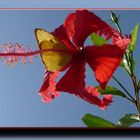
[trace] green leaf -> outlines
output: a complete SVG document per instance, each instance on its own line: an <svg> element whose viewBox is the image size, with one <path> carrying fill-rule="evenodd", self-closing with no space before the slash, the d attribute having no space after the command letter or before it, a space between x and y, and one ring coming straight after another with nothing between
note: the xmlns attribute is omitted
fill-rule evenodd
<svg viewBox="0 0 140 140"><path fill-rule="evenodd" d="M120 67L124 68L124 64L123 59L120 64Z"/></svg>
<svg viewBox="0 0 140 140"><path fill-rule="evenodd" d="M130 51L134 51L134 49L136 45L137 37L139 28L139 24L137 24L133 29L131 33L131 35L132 39L130 43L129 48Z"/></svg>
<svg viewBox="0 0 140 140"><path fill-rule="evenodd" d="M82 119L82 120L85 124L87 127L97 128L101 128L110 127L108 128L116 127L116 125L111 122L100 117L89 114L86 114Z"/></svg>
<svg viewBox="0 0 140 140"><path fill-rule="evenodd" d="M95 46L101 46L107 43L108 41L104 38L94 33L93 32L90 36L91 39Z"/></svg>
<svg viewBox="0 0 140 140"><path fill-rule="evenodd" d="M107 86L105 90L104 90L99 86L97 86L98 90L102 95L105 94L110 94L119 96L126 97L126 96L123 92L116 88L111 86Z"/></svg>
<svg viewBox="0 0 140 140"><path fill-rule="evenodd" d="M137 115L133 114L126 114L125 116L120 119L117 123L117 126L122 127L128 127L134 124L135 123L140 122L140 119Z"/></svg>

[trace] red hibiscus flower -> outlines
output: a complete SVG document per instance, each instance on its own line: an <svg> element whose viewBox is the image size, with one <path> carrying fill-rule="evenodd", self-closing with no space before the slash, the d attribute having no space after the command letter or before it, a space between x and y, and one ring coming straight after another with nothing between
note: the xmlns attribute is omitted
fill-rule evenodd
<svg viewBox="0 0 140 140"><path fill-rule="evenodd" d="M46 69L45 72L45 76L43 84L39 92L42 97L44 102L48 102L57 96L58 96L60 91L69 93L77 96L92 104L99 106L101 109L105 109L112 101L112 95L104 95L102 100L99 97L100 94L97 89L91 86L87 86L84 80L85 76L85 64L87 63L93 71L96 79L100 86L104 89L115 71L119 65L123 57L126 48L130 41L130 38L124 38L114 29L106 23L93 13L86 10L77 10L76 12L68 15L63 25L62 25L53 32L52 33L62 44L66 46L72 57L71 61L62 69L54 72L52 72ZM91 33L94 33L101 36L105 36L106 40L110 40L113 42L107 41L110 43L99 46L88 46L84 47L84 43L86 39ZM60 72L67 69L68 69L62 78L56 83L55 80L58 76Z"/></svg>

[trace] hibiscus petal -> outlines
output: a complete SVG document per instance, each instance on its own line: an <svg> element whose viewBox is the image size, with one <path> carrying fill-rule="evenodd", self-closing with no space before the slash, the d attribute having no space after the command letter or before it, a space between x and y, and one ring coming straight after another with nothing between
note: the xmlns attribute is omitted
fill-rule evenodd
<svg viewBox="0 0 140 140"><path fill-rule="evenodd" d="M68 15L65 21L64 26L66 29L66 31L70 40L75 44L77 48L78 48L82 47L84 43L86 38L92 33L94 32L100 35L104 34L108 40L109 39L112 38L113 40L117 38L120 38L120 33L113 29L113 28L103 21L97 16L93 13L86 10L78 10L74 13L72 13Z"/></svg>
<svg viewBox="0 0 140 140"><path fill-rule="evenodd" d="M115 71L119 65L123 57L127 44L126 42L125 44L121 44L124 46L120 48L116 45L109 45L109 44L101 46L102 47L89 46L85 48L86 56L86 60L87 62L94 72L96 79L100 84L100 85L103 89L105 88L107 83L112 76ZM120 45L120 42L119 43Z"/></svg>
<svg viewBox="0 0 140 140"><path fill-rule="evenodd" d="M112 95L111 94L105 95L104 94L102 101L99 97L100 93L98 92L98 88L90 86L89 85L86 89L85 93L83 92L84 93L80 95L86 99L86 100L92 104L94 104L98 106L103 110L105 110L107 106L109 106L111 104L112 100Z"/></svg>
<svg viewBox="0 0 140 140"><path fill-rule="evenodd" d="M66 73L60 80L57 84L56 87L57 90L60 91L68 92L72 94L76 94L77 95L79 91L85 87L85 81L84 83L85 74L84 76L85 68L85 63L81 57L77 56L77 57L72 60L74 60L72 65L68 71Z"/></svg>
<svg viewBox="0 0 140 140"><path fill-rule="evenodd" d="M98 92L98 88L97 87L93 88L92 86L89 86L86 88L88 93L92 93L93 95L98 97L100 94L100 92Z"/></svg>
<svg viewBox="0 0 140 140"><path fill-rule="evenodd" d="M42 101L45 102L51 102L52 100L53 99L58 96L60 95L58 91L56 91L56 84L55 79L58 77L59 73L60 72L54 72L56 73L50 72L47 70L45 70L44 80L42 85L39 91L39 95L42 97Z"/></svg>
<svg viewBox="0 0 140 140"><path fill-rule="evenodd" d="M72 43L70 41L68 37L64 27L63 26L62 24L61 26L56 29L51 33L56 37L63 43L64 43L69 50L70 51L75 52L76 50Z"/></svg>
<svg viewBox="0 0 140 140"><path fill-rule="evenodd" d="M119 40L118 40L115 42L113 43L116 45L120 48L122 49L122 52L123 50L125 54L125 50L128 45L131 41L131 39L129 38L124 38Z"/></svg>
<svg viewBox="0 0 140 140"><path fill-rule="evenodd" d="M105 107L110 105L111 102L113 102L112 97L112 95L110 94L105 95L103 96L103 100L102 101Z"/></svg>
<svg viewBox="0 0 140 140"><path fill-rule="evenodd" d="M78 94L77 96L81 97L82 99L94 105L96 105L102 109L103 110L107 109L105 108L107 107L103 104L102 100L95 95L94 94L93 92L89 92L85 89L86 90L81 90Z"/></svg>
<svg viewBox="0 0 140 140"><path fill-rule="evenodd" d="M70 93L71 94L75 94L77 96L90 103L98 106L102 109L104 110L108 106L110 102L107 99L106 101L103 97L104 100L102 100L99 98L97 97L101 94L97 91L97 88L90 87L92 86L86 88L85 85L84 79L85 77L85 63L82 59L76 59L71 67L67 72L57 84L56 87L57 91L61 91Z"/></svg>

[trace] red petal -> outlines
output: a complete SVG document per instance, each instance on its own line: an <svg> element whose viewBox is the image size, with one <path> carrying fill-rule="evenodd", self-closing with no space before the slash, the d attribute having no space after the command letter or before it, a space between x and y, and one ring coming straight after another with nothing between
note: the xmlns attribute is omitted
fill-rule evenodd
<svg viewBox="0 0 140 140"><path fill-rule="evenodd" d="M83 97L89 102L92 104L94 104L98 106L102 109L105 110L107 106L109 106L111 104L112 100L112 95L111 94L105 95L104 95L102 100L99 98L98 98L100 94L98 91L98 88L90 86L89 85L86 89L85 93L82 94L82 98Z"/></svg>
<svg viewBox="0 0 140 140"><path fill-rule="evenodd" d="M128 45L131 41L131 39L129 38L126 38L118 40L117 41L113 43L116 45L124 51L125 54L125 50Z"/></svg>
<svg viewBox="0 0 140 140"><path fill-rule="evenodd" d="M104 34L105 35L107 39L112 38L113 40L120 37L120 34L110 26L103 21L97 16L93 13L86 10L77 10L76 12L68 15L65 21L65 23L64 25L66 29L69 39L77 46L75 47L79 47L83 46L84 43L86 38L92 33L94 32L100 34L100 35Z"/></svg>
<svg viewBox="0 0 140 140"><path fill-rule="evenodd" d="M58 38L61 42L65 44L67 48L69 48L70 51L76 51L76 50L73 45L68 38L67 34L64 27L63 26L62 24L61 26L54 30L56 31L52 32L52 34Z"/></svg>
<svg viewBox="0 0 140 140"><path fill-rule="evenodd" d="M85 69L85 62L84 62L82 57L78 56L75 56L78 58L75 58L72 65L68 71L66 73L60 80L57 84L56 87L58 91L62 91L72 93L73 95L73 93L77 95L79 91L85 87L84 77L86 76L84 75Z"/></svg>
<svg viewBox="0 0 140 140"><path fill-rule="evenodd" d="M104 106L109 106L110 104L113 100L112 99L112 95L110 94L106 95L104 95L103 98L102 103L103 101Z"/></svg>
<svg viewBox="0 0 140 140"><path fill-rule="evenodd" d="M55 72L55 73L47 71L46 69L45 71L44 80L42 85L39 91L39 95L42 97L42 101L45 102L51 102L52 100L53 99L57 96L59 96L59 92L57 91L56 90L56 85L55 78L57 78L59 74L59 72Z"/></svg>
<svg viewBox="0 0 140 140"><path fill-rule="evenodd" d="M77 96L81 97L81 98L90 103L94 105L96 105L102 109L104 110L106 107L103 103L102 100L95 95L93 94L96 94L92 92L88 92L85 88L84 90L82 90L79 92Z"/></svg>
<svg viewBox="0 0 140 140"><path fill-rule="evenodd" d="M86 60L89 65L93 70L95 74L96 79L100 84L100 85L103 89L105 88L107 83L112 76L115 71L119 65L123 57L125 50L126 46L122 49L115 45L106 45L99 47L89 46L85 48L86 54Z"/></svg>
<svg viewBox="0 0 140 140"><path fill-rule="evenodd" d="M98 91L98 88L97 87L93 88L92 86L88 86L87 88L87 92L93 94L93 95L98 97L100 94Z"/></svg>
<svg viewBox="0 0 140 140"><path fill-rule="evenodd" d="M83 58L77 57L77 58L71 67L58 83L56 86L56 88L58 91L62 91L67 92L71 94L75 94L77 96L90 103L98 106L102 109L104 109L110 104L105 103L108 101L106 101L105 102L97 97L101 94L97 91L97 88L89 87L86 89L84 80L85 76L85 62L81 59Z"/></svg>

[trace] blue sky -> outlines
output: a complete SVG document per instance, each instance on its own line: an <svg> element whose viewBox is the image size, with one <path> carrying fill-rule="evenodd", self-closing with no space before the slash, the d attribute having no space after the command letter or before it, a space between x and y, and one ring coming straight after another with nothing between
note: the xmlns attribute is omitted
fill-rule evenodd
<svg viewBox="0 0 140 140"><path fill-rule="evenodd" d="M14 67L10 67L0 62L0 67L1 71L0 76L0 81L1 85L0 92L0 127L7 126L20 126L51 127L84 127L81 118L87 113L89 113L103 117L115 123L119 118L125 115L125 113L136 113L135 108L127 101L118 97L114 97L114 101L109 108L105 111L100 110L99 108L84 101L75 96L66 93L62 93L60 97L56 98L52 103L46 104L42 102L40 96L38 95L38 91L43 81L44 72L44 68L42 63L40 57L34 58L33 64L19 64ZM33 50L38 48L35 38L34 33L34 28L42 28L51 32L53 30L61 24L63 23L68 13L73 12L68 10L62 11L64 10L52 10L38 11L34 10L26 11L28 10L23 11L19 10L19 11L14 10L12 11L5 10L7 11L0 10L0 17L1 20L0 25L0 45L9 42L13 43L17 42L21 43L25 45L30 45ZM140 11L113 11L120 16L120 21L122 29L124 34L129 34L135 25L140 22ZM127 88L133 95L133 91L131 87L131 83L124 72L120 69L118 69L115 74L124 84ZM98 15L106 21L110 20L109 11L93 11ZM88 76L87 83L89 84L98 85L94 78L91 71L89 71ZM135 55L136 59L140 58L139 57L139 53L140 49L137 44ZM136 72L140 79L140 74L139 70L140 62L138 62L137 65ZM118 87L112 79L110 84ZM137 41L140 42L140 39Z"/></svg>
<svg viewBox="0 0 140 140"><path fill-rule="evenodd" d="M93 0L59 0L59 2L56 0L21 0L23 1L19 0L1 0L0 3L0 7L11 8L11 7L18 8L33 8L33 7L37 8L41 7L39 8L139 8L140 2L139 0L134 0L136 1L131 0L127 1L129 0L109 0L105 1L101 0L97 0L93 2Z"/></svg>

